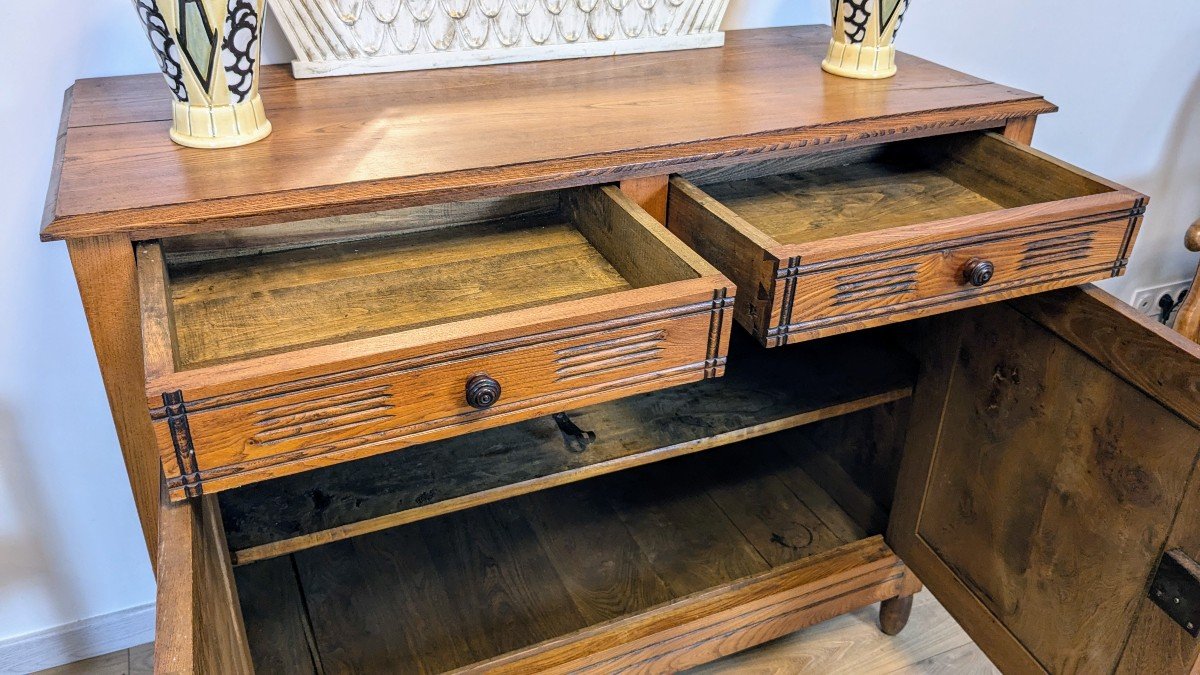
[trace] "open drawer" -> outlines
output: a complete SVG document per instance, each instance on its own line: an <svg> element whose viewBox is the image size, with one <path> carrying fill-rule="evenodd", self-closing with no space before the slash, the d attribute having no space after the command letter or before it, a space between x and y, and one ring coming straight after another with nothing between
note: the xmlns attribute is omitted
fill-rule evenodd
<svg viewBox="0 0 1200 675"><path fill-rule="evenodd" d="M579 406L722 374L731 322L722 318L733 299L729 282L615 187L592 188L303 223L138 245L148 401L171 498L178 499Z"/></svg>
<svg viewBox="0 0 1200 675"><path fill-rule="evenodd" d="M710 170L671 179L668 228L732 279L741 290L734 316L764 344L773 346L1096 280L1122 274L1148 198L1082 171L994 133L974 133L896 143Z"/></svg>

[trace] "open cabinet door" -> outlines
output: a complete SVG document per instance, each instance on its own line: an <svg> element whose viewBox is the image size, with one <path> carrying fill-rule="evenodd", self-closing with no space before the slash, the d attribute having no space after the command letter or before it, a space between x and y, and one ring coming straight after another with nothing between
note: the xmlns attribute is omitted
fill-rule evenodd
<svg viewBox="0 0 1200 675"><path fill-rule="evenodd" d="M172 504L163 485L159 517L159 548L157 572L156 633L154 656L154 672L160 675L180 675L192 673L231 675L250 675L253 670L216 496L211 495Z"/></svg>
<svg viewBox="0 0 1200 675"><path fill-rule="evenodd" d="M1196 669L1200 643L1184 626L1200 607L1200 579L1192 562L1200 557L1200 476L1195 475L1200 446L1200 348L1092 286L1042 294L934 319L925 338L932 349L913 400L914 410L888 535L892 547L1004 673L1189 673ZM1160 600L1182 618L1178 623L1149 598L1161 591Z"/></svg>

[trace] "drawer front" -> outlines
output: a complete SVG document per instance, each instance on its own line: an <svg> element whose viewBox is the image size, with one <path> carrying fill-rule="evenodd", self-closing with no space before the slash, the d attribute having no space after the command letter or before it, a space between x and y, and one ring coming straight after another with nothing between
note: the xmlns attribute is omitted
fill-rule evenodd
<svg viewBox="0 0 1200 675"><path fill-rule="evenodd" d="M711 299L594 324L511 338L461 349L413 356L234 393L188 400L185 392L166 392L162 406L151 411L172 496L193 496L324 465L388 451L431 440L723 374L730 321L724 318L734 299L717 290ZM483 375L499 384L499 398L483 409L468 404L468 383Z"/></svg>
<svg viewBox="0 0 1200 675"><path fill-rule="evenodd" d="M807 339L856 329L886 320L899 320L1120 275L1126 264L1126 248L1137 218L1126 215L1120 218L1066 225L1034 227L1011 233L998 233L948 241L940 244L909 247L870 256L869 263L855 257L807 265L801 261L780 270L776 283L772 315L777 320L766 333L771 344L785 344L801 335Z"/></svg>
<svg viewBox="0 0 1200 675"><path fill-rule="evenodd" d="M854 330L1101 279L1122 274L1148 199L1144 196L993 133L969 133L715 168L671 179L667 226L741 288L734 318L768 347ZM973 284L963 273L972 262L978 263Z"/></svg>

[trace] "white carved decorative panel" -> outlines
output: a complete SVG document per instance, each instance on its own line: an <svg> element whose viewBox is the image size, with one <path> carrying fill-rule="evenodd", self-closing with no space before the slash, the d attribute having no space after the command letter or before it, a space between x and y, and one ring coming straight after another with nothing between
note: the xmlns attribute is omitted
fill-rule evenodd
<svg viewBox="0 0 1200 675"><path fill-rule="evenodd" d="M270 5L297 54L293 67L297 78L580 57L718 46L724 44L720 26L729 0L270 0Z"/></svg>

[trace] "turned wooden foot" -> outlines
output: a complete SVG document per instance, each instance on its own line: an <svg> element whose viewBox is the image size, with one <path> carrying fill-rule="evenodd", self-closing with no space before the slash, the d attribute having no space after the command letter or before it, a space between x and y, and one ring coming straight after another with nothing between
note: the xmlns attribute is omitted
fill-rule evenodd
<svg viewBox="0 0 1200 675"><path fill-rule="evenodd" d="M882 632L890 636L896 635L904 629L910 617L913 604L913 595L897 597L882 601L880 605L879 621Z"/></svg>

